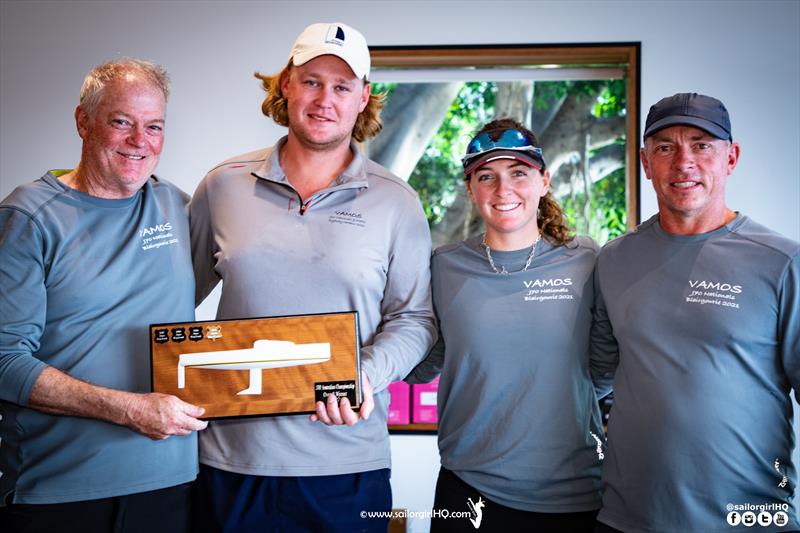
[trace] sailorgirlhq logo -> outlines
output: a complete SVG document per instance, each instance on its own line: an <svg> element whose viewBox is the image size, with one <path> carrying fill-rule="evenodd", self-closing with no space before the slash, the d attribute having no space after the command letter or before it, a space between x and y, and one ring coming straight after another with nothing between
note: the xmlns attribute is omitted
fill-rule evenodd
<svg viewBox="0 0 800 533"><path fill-rule="evenodd" d="M479 529L482 521L483 513L483 508L485 507L485 503L480 496L477 502L473 502L473 500L468 497L468 505L471 515L469 519L475 529Z"/></svg>
<svg viewBox="0 0 800 533"><path fill-rule="evenodd" d="M789 517L787 512L789 508L788 504L777 503L761 504L736 504L730 503L726 505L726 521L729 526L758 527L766 527L772 525L779 527L786 526L789 522Z"/></svg>

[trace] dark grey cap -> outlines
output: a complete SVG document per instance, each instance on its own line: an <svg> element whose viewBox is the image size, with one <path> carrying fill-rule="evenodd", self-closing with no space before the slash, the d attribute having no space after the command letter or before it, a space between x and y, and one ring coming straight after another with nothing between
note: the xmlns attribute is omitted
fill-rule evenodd
<svg viewBox="0 0 800 533"><path fill-rule="evenodd" d="M679 93L662 99L650 108L646 121L645 131L643 137L646 138L664 128L676 125L686 125L699 128L722 140L732 140L731 127L729 115L723 103L715 98L695 93Z"/></svg>

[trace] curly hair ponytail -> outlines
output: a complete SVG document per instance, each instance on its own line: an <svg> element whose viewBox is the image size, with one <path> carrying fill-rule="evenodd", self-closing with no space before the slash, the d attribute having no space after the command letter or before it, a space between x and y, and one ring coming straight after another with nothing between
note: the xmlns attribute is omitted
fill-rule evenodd
<svg viewBox="0 0 800 533"><path fill-rule="evenodd" d="M570 241L574 238L562 209L551 193L547 192L540 200L537 221L538 226L541 232L548 237L555 244L562 245Z"/></svg>

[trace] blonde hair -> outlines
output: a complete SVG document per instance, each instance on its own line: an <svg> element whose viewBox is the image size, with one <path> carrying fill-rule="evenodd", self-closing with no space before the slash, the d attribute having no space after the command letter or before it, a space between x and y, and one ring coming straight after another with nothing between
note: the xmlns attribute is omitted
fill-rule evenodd
<svg viewBox="0 0 800 533"><path fill-rule="evenodd" d="M96 66L85 77L80 91L79 104L83 111L90 116L94 115L103 97L106 86L118 78L139 77L155 88L161 91L166 103L170 93L170 79L166 70L161 66L151 62L134 58L123 58L106 62Z"/></svg>
<svg viewBox="0 0 800 533"><path fill-rule="evenodd" d="M561 207L550 191L541 197L538 205L537 222L540 231L554 244L563 245L572 240L574 237ZM532 142L533 146L541 147L539 140L534 133L517 120L510 118L501 118L488 123L475 133L474 137L484 132L502 131L508 129L518 130L527 135ZM543 173L547 170L543 160L543 165L540 172ZM464 178L467 180L471 179L471 175Z"/></svg>
<svg viewBox="0 0 800 533"><path fill-rule="evenodd" d="M256 72L254 76L262 81L262 87L267 94L261 106L262 112L265 116L270 117L278 124L287 127L289 126L288 109L288 103L281 90L281 81L283 77L291 75L292 65L290 61L277 75L269 76ZM381 130L383 126L380 116L380 112L384 105L385 95L381 93L371 93L366 107L358 116L352 132L353 138L358 142L362 142L376 136Z"/></svg>

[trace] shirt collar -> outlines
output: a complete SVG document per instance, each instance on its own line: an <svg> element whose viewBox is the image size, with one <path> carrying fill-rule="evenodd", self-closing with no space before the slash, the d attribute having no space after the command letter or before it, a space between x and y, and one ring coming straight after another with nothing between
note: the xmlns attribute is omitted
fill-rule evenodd
<svg viewBox="0 0 800 533"><path fill-rule="evenodd" d="M350 149L354 156L351 162L344 170L330 185L327 189L341 188L368 187L366 167L366 160L355 142L351 142ZM280 164L279 152L286 143L288 136L283 136L275 145L268 150L264 162L254 169L253 174L260 178L278 183L289 184L286 176Z"/></svg>

